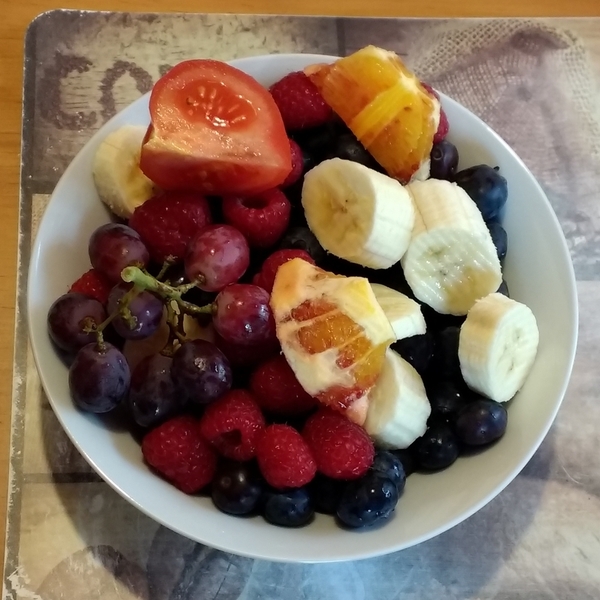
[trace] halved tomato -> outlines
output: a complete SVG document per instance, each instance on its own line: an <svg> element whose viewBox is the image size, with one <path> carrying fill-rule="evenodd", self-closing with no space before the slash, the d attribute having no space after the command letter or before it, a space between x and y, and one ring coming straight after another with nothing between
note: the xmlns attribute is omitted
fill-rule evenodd
<svg viewBox="0 0 600 600"><path fill-rule="evenodd" d="M224 62L202 59L181 62L165 74L154 86L150 99L151 124L142 146L140 166L143 172L159 187L167 190L188 189L211 195L253 195L274 187L283 182L292 169L290 145L280 113L269 92L252 77Z"/></svg>

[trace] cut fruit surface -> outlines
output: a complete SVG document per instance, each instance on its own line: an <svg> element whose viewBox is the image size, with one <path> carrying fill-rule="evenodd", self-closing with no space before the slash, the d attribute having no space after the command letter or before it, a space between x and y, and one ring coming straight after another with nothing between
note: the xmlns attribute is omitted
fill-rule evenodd
<svg viewBox="0 0 600 600"><path fill-rule="evenodd" d="M350 419L360 424L365 421L368 403L366 395L376 382L381 372L386 349L395 339L394 331L375 297L368 281L364 278L339 276L325 271L300 259L294 259L279 267L271 296L271 304L277 328L277 335L287 360L303 388L322 403L345 414Z"/></svg>
<svg viewBox="0 0 600 600"><path fill-rule="evenodd" d="M368 46L329 65L315 65L307 68L305 72L320 91L325 100L353 132L365 147L386 170L389 175L405 183L416 176L426 178L429 172L428 161L440 116L440 104L421 84L417 77L408 69L396 54L373 46Z"/></svg>

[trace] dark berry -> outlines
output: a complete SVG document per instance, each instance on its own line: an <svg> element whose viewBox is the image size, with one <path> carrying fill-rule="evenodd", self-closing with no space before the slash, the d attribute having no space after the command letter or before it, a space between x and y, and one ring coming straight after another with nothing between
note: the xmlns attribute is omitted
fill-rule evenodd
<svg viewBox="0 0 600 600"><path fill-rule="evenodd" d="M421 306L421 310L426 322L428 331L438 332L448 327L460 327L467 316L462 315L458 316L457 315L443 314L439 313L424 303Z"/></svg>
<svg viewBox="0 0 600 600"><path fill-rule="evenodd" d="M329 158L338 158L359 163L369 168L380 171L381 167L371 155L351 132L338 136Z"/></svg>
<svg viewBox="0 0 600 600"><path fill-rule="evenodd" d="M305 171L305 158L302 150L298 144L294 140L290 139L289 142L291 151L292 169L284 181L280 185L281 188L286 188L300 181Z"/></svg>
<svg viewBox="0 0 600 600"><path fill-rule="evenodd" d="M497 291L497 292L502 294L506 296L506 297L510 297L508 286L505 280L503 279Z"/></svg>
<svg viewBox="0 0 600 600"><path fill-rule="evenodd" d="M430 177L435 179L446 180L452 180L455 174L459 159L458 151L455 145L445 140L434 144L430 155Z"/></svg>
<svg viewBox="0 0 600 600"><path fill-rule="evenodd" d="M495 220L487 222L487 226L494 244L496 248L499 260L503 261L507 253L507 232L499 222Z"/></svg>
<svg viewBox="0 0 600 600"><path fill-rule="evenodd" d="M317 239L308 227L292 227L283 237L279 245L279 249L293 249L302 250L309 254L316 263L320 264L325 257L326 253L319 243Z"/></svg>
<svg viewBox="0 0 600 600"><path fill-rule="evenodd" d="M431 375L438 380L452 380L460 382L463 381L458 354L459 341L460 331L460 327L450 326L440 331L435 337L435 342L434 352L429 370Z"/></svg>
<svg viewBox="0 0 600 600"><path fill-rule="evenodd" d="M324 125L305 129L298 131L292 133L294 139L300 146L307 155L311 156L315 164L320 162L330 155L334 147L338 137L338 132L332 121Z"/></svg>
<svg viewBox="0 0 600 600"><path fill-rule="evenodd" d="M380 450L376 452L373 463L371 467L371 471L394 482L400 495L404 489L406 480L406 476L403 465L400 459L391 452L384 450Z"/></svg>
<svg viewBox="0 0 600 600"><path fill-rule="evenodd" d="M417 372L422 376L426 373L432 357L434 349L434 342L433 335L429 332L399 340L392 345L392 348L414 367Z"/></svg>
<svg viewBox="0 0 600 600"><path fill-rule="evenodd" d="M93 268L85 273L71 285L69 291L80 293L88 297L98 300L101 304L106 305L109 294L113 286L111 282L99 271Z"/></svg>
<svg viewBox="0 0 600 600"><path fill-rule="evenodd" d="M492 219L498 215L505 204L508 196L508 187L506 179L498 173L498 168L493 168L487 165L478 165L461 171L455 175L454 181L468 193L478 207L485 221Z"/></svg>
<svg viewBox="0 0 600 600"><path fill-rule="evenodd" d="M417 466L415 457L411 447L406 449L401 449L392 451L393 454L399 459L403 466L406 477L410 475L415 472Z"/></svg>
<svg viewBox="0 0 600 600"><path fill-rule="evenodd" d="M300 258L314 265L314 260L308 253L303 250L297 249L281 249L276 251L267 258L262 265L260 270L253 278L252 283L271 293L277 272L280 266L296 258Z"/></svg>
<svg viewBox="0 0 600 600"><path fill-rule="evenodd" d="M441 422L436 422L428 428L424 435L415 442L415 454L418 465L422 468L428 470L438 470L446 468L453 464L458 457L459 451L457 438L448 424Z"/></svg>
<svg viewBox="0 0 600 600"><path fill-rule="evenodd" d="M427 394L432 410L432 417L441 417L447 419L453 416L467 404L471 398L469 390L464 386L450 380L437 381L428 386Z"/></svg>
<svg viewBox="0 0 600 600"><path fill-rule="evenodd" d="M313 503L316 512L333 515L336 513L342 494L346 485L346 482L329 478L319 473L309 485L309 489Z"/></svg>
<svg viewBox="0 0 600 600"><path fill-rule="evenodd" d="M458 414L455 425L456 434L459 440L465 444L471 446L480 446L488 444L500 438L506 431L508 415L506 409L503 405L492 400L485 399L481 399L473 402L462 409Z"/></svg>
<svg viewBox="0 0 600 600"><path fill-rule="evenodd" d="M276 491L270 490L266 492L264 496L263 513L265 520L272 524L285 527L300 527L309 523L313 519L314 511L310 495L306 487L294 489L285 491Z"/></svg>
<svg viewBox="0 0 600 600"><path fill-rule="evenodd" d="M212 482L211 495L214 504L222 512L234 515L247 515L255 511L259 504L263 491L263 482L255 466L250 463L224 461L219 467Z"/></svg>

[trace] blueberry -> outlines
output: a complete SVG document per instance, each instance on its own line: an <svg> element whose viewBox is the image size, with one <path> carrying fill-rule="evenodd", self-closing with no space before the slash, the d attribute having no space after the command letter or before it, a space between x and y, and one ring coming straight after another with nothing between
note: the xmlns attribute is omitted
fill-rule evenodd
<svg viewBox="0 0 600 600"><path fill-rule="evenodd" d="M441 422L437 422L428 428L424 435L415 443L415 450L417 463L421 468L429 470L438 470L446 468L453 464L457 458L459 453L458 440L448 424Z"/></svg>
<svg viewBox="0 0 600 600"><path fill-rule="evenodd" d="M395 450L391 452L399 459L403 466L406 477L410 476L416 469L416 460L411 446L411 448Z"/></svg>
<svg viewBox="0 0 600 600"><path fill-rule="evenodd" d="M381 166L377 163L373 157L364 147L352 133L348 132L338 137L331 154L330 159L335 157L359 163L369 168L377 170L381 170Z"/></svg>
<svg viewBox="0 0 600 600"><path fill-rule="evenodd" d="M490 220L497 216L500 212L507 200L508 194L508 188L506 179L498 173L498 169L487 165L479 165L463 170L456 174L454 180L458 185L464 189L477 205L485 221Z"/></svg>
<svg viewBox="0 0 600 600"><path fill-rule="evenodd" d="M467 387L448 380L437 381L428 387L427 394L432 410L432 417L439 417L447 419L458 413L470 400L470 393Z"/></svg>
<svg viewBox="0 0 600 600"><path fill-rule="evenodd" d="M263 515L266 521L272 524L285 527L300 527L309 523L313 517L314 513L314 509L307 488L298 488L284 491L278 491L270 490L265 493L263 508Z"/></svg>
<svg viewBox="0 0 600 600"><path fill-rule="evenodd" d="M280 249L297 249L306 251L313 259L318 264L322 262L326 255L325 251L321 246L315 236L308 227L294 227L289 229L282 239L279 245Z"/></svg>
<svg viewBox="0 0 600 600"><path fill-rule="evenodd" d="M507 253L507 232L499 222L495 220L487 222L487 226L494 244L496 248L499 260L503 261Z"/></svg>
<svg viewBox="0 0 600 600"><path fill-rule="evenodd" d="M402 339L394 343L392 347L401 356L414 367L421 376L425 375L433 355L434 347L433 335L428 331L424 334L418 335Z"/></svg>
<svg viewBox="0 0 600 600"><path fill-rule="evenodd" d="M480 446L488 444L500 438L505 433L507 425L507 412L504 406L492 400L482 399L474 402L464 407L459 413L456 420L455 429L458 439L465 444L471 446Z"/></svg>
<svg viewBox="0 0 600 600"><path fill-rule="evenodd" d="M212 483L211 494L213 502L218 509L225 513L235 515L246 515L252 513L257 507L263 491L262 481L256 469L248 463L227 462L221 465Z"/></svg>
<svg viewBox="0 0 600 600"><path fill-rule="evenodd" d="M456 326L450 326L438 332L435 338L435 344L434 351L428 374L431 378L438 381L445 380L450 380L459 382L463 382L458 355L460 328Z"/></svg>
<svg viewBox="0 0 600 600"><path fill-rule="evenodd" d="M441 141L441 142L434 144L430 154L430 177L435 179L448 180L452 180L455 174L459 159L458 150L454 145L446 140Z"/></svg>
<svg viewBox="0 0 600 600"><path fill-rule="evenodd" d="M406 476L402 462L399 458L389 451L383 450L379 450L375 455L373 463L371 467L371 471L385 478L389 479L395 483L399 496L404 489L406 481Z"/></svg>
<svg viewBox="0 0 600 600"><path fill-rule="evenodd" d="M316 165L332 153L336 144L339 134L339 126L332 122L316 127L308 128L294 132L291 137L295 140L304 152L312 158Z"/></svg>
<svg viewBox="0 0 600 600"><path fill-rule="evenodd" d="M309 485L309 489L314 507L316 512L332 515L336 513L338 505L344 489L346 482L339 480L335 480L318 473Z"/></svg>
<svg viewBox="0 0 600 600"><path fill-rule="evenodd" d="M506 281L503 279L496 293L500 293L506 296L506 297L510 297L509 290Z"/></svg>
<svg viewBox="0 0 600 600"><path fill-rule="evenodd" d="M351 528L360 528L382 522L391 516L397 504L399 496L395 483L389 479L381 476L376 473L369 473L362 478L348 483L341 498L337 512L337 517L342 524Z"/></svg>

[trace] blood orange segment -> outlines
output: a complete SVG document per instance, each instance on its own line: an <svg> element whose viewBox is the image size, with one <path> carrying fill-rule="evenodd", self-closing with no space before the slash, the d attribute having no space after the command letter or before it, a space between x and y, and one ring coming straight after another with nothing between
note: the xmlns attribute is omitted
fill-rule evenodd
<svg viewBox="0 0 600 600"><path fill-rule="evenodd" d="M325 100L344 121L362 143L391 176L405 183L421 173L422 166L427 164L440 116L440 103L428 93L413 73L409 71L397 55L373 46L368 46L329 65L315 65L307 68L306 73L320 91Z"/></svg>
<svg viewBox="0 0 600 600"><path fill-rule="evenodd" d="M326 272L300 259L295 259L283 265L278 270L271 297L271 304L277 327L277 334L286 358L304 389L321 402L341 412L360 424L364 421L368 407L366 396L377 380L383 366L385 351L394 339L393 329L376 300L368 281L357 277L343 277Z"/></svg>

